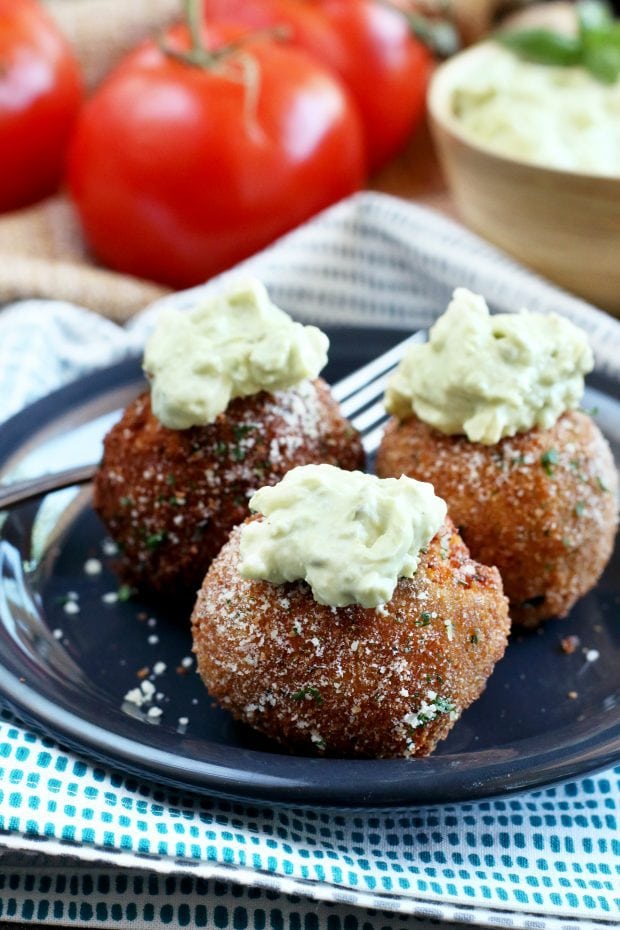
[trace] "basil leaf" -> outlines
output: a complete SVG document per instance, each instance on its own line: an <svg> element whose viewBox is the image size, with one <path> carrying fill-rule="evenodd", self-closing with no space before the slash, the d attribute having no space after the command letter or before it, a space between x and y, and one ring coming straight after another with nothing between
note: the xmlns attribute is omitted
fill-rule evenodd
<svg viewBox="0 0 620 930"><path fill-rule="evenodd" d="M605 46L613 48L620 48L620 21L616 21L610 25L600 30L590 30L582 37L582 44L584 47Z"/></svg>
<svg viewBox="0 0 620 930"><path fill-rule="evenodd" d="M498 34L497 40L522 58L536 63L559 66L582 65L595 78L604 84L612 84L620 78L620 22L614 20L612 10L608 3L601 0L579 0L576 6L579 29L578 36L569 36L543 29L534 29Z"/></svg>
<svg viewBox="0 0 620 930"><path fill-rule="evenodd" d="M521 57L533 62L542 64L566 66L579 64L581 60L581 43L577 37L569 36L539 28L499 33L496 37L500 43Z"/></svg>
<svg viewBox="0 0 620 930"><path fill-rule="evenodd" d="M592 75L602 83L613 84L620 75L620 47L604 42L599 43L588 43L583 52L583 65Z"/></svg>

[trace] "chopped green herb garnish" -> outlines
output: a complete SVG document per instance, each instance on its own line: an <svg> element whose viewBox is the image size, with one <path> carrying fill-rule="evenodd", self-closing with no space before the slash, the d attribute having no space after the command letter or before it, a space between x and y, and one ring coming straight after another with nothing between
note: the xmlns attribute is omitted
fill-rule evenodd
<svg viewBox="0 0 620 930"><path fill-rule="evenodd" d="M435 696L430 704L426 702L422 704L423 709L418 710L416 713L409 715L406 722L412 729L416 729L425 725L433 721L439 714L452 712L456 709L454 704L450 698L442 696Z"/></svg>
<svg viewBox="0 0 620 930"><path fill-rule="evenodd" d="M119 586L117 593L117 600L123 602L130 600L138 592L135 588L127 584L123 584Z"/></svg>
<svg viewBox="0 0 620 930"><path fill-rule="evenodd" d="M236 425L233 425L233 434L236 442L238 442L250 433L258 428L256 424L240 424Z"/></svg>
<svg viewBox="0 0 620 930"><path fill-rule="evenodd" d="M425 611L421 613L419 619L415 623L416 626L421 627L429 625L431 621L431 614Z"/></svg>
<svg viewBox="0 0 620 930"><path fill-rule="evenodd" d="M215 453L218 457L222 457L226 456L228 451L228 447L226 443L222 441L218 441L215 446Z"/></svg>
<svg viewBox="0 0 620 930"><path fill-rule="evenodd" d="M157 531L159 532L152 533L146 536L145 542L147 547L150 549L155 549L165 541L167 534L165 531Z"/></svg>
<svg viewBox="0 0 620 930"><path fill-rule="evenodd" d="M540 462L546 473L549 477L553 476L555 467L558 463L559 457L557 450L553 448L546 451L541 455Z"/></svg>
<svg viewBox="0 0 620 930"><path fill-rule="evenodd" d="M569 462L570 466L575 472L578 478L583 482L587 480L585 475L582 470L580 461L573 459Z"/></svg>
<svg viewBox="0 0 620 930"><path fill-rule="evenodd" d="M232 446L232 458L236 461L243 461L246 455L246 451L243 447L239 446Z"/></svg>
<svg viewBox="0 0 620 930"><path fill-rule="evenodd" d="M439 713L447 713L451 712L455 710L455 705L450 699L446 697L438 696L435 701L435 705Z"/></svg>
<svg viewBox="0 0 620 930"><path fill-rule="evenodd" d="M176 482L176 480L174 474L170 473L169 473L166 478L166 484L170 486L174 486Z"/></svg>
<svg viewBox="0 0 620 930"><path fill-rule="evenodd" d="M479 640L479 636L477 631L475 631L471 634L470 635L469 640L471 644L476 645L478 644Z"/></svg>
<svg viewBox="0 0 620 930"><path fill-rule="evenodd" d="M133 504L133 499L128 496L124 496L119 499L120 506L125 507L132 506Z"/></svg>
<svg viewBox="0 0 620 930"><path fill-rule="evenodd" d="M302 701L307 697L311 698L319 705L323 704L323 699L319 690L313 687L303 687L291 695L292 699L298 702Z"/></svg>
<svg viewBox="0 0 620 930"><path fill-rule="evenodd" d="M574 510L576 517L582 517L585 511L585 506L586 506L584 501L579 501L575 505Z"/></svg>
<svg viewBox="0 0 620 930"><path fill-rule="evenodd" d="M605 484L602 479L598 476L597 475L596 479L599 490L604 493L609 493L609 489Z"/></svg>

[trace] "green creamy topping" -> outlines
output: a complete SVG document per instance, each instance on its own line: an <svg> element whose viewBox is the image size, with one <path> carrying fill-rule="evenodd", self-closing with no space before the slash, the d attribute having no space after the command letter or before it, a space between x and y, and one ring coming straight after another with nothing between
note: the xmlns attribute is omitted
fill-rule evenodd
<svg viewBox="0 0 620 930"><path fill-rule="evenodd" d="M473 143L506 157L557 169L606 176L619 176L620 170L620 80L605 86L582 67L557 67L520 60L511 53L492 43L481 46L452 92L452 113L462 133Z"/></svg>
<svg viewBox="0 0 620 930"><path fill-rule="evenodd" d="M432 327L428 343L412 346L389 382L385 398L386 409L403 421L414 415L445 434L465 434L470 441L491 445L504 437L528 431L534 427L550 428L564 411L578 407L584 390L583 375L593 369L593 359L585 334L568 320L555 314L546 315L522 311L516 314L491 315L484 298L458 287L447 310Z"/></svg>
<svg viewBox="0 0 620 930"><path fill-rule="evenodd" d="M376 608L390 600L400 577L411 578L416 572L420 550L428 544L442 525L446 514L445 502L435 496L432 485L405 477L382 479L359 472L350 472L325 464L296 467L288 472L277 486L260 488L249 501L251 509L262 514L265 519L244 525L242 530L239 571L247 579L261 579L275 584L303 580L309 583L316 602L336 607L356 603L368 608Z"/></svg>
<svg viewBox="0 0 620 930"><path fill-rule="evenodd" d="M209 297L189 313L171 309L164 310L160 316L155 331L146 345L143 367L151 383L152 410L163 425L172 429L182 429L212 423L233 398L289 388L308 378L315 378L326 363L329 340L318 328L297 323L271 301L264 286L256 280L241 281L225 294Z"/></svg>

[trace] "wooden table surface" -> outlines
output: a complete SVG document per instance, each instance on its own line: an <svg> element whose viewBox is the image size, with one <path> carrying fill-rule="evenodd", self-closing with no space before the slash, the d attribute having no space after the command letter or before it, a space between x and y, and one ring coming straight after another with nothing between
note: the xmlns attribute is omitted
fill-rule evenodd
<svg viewBox="0 0 620 930"><path fill-rule="evenodd" d="M456 212L436 158L428 127L424 124L416 133L405 151L384 168L370 181L369 188L416 201L456 218Z"/></svg>
<svg viewBox="0 0 620 930"><path fill-rule="evenodd" d="M152 282L147 282L111 271L97 264L88 253L75 212L67 197L60 193L34 206L0 217L0 302L32 297L61 299L87 307L121 323L165 293L166 289ZM428 129L422 125L406 149L370 181L369 188L419 202L451 215L455 214L435 157Z"/></svg>

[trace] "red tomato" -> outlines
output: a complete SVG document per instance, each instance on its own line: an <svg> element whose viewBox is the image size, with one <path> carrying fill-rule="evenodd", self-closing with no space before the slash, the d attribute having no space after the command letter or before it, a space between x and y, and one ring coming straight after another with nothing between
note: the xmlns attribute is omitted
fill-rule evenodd
<svg viewBox="0 0 620 930"><path fill-rule="evenodd" d="M424 115L426 92L432 61L429 51L413 34L405 16L380 0L209 0L207 7L210 17L242 23L250 28L283 25L290 31L290 39L333 70L344 81L359 108L363 123L370 166L372 170L378 169L404 146Z"/></svg>
<svg viewBox="0 0 620 930"><path fill-rule="evenodd" d="M77 63L67 43L47 13L33 0L0 0L0 210L9 210L28 204L52 192L58 185L63 173L66 148L81 99L81 82Z"/></svg>
<svg viewBox="0 0 620 930"><path fill-rule="evenodd" d="M359 117L339 83L305 53L268 41L248 40L240 56L236 52L210 68L191 66L168 56L150 41L126 58L82 110L70 154L68 181L89 243L100 258L113 268L180 287L195 284L243 259L321 209L361 187L366 170ZM180 50L188 47L187 31L180 26L169 34L169 43ZM256 74L256 95L239 81L244 61ZM208 38L213 48L222 44L223 32Z"/></svg>

